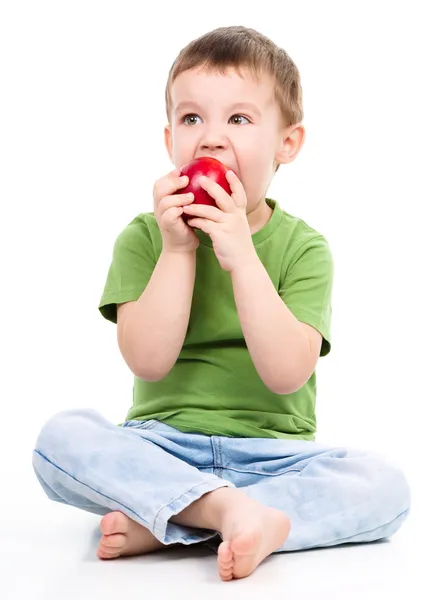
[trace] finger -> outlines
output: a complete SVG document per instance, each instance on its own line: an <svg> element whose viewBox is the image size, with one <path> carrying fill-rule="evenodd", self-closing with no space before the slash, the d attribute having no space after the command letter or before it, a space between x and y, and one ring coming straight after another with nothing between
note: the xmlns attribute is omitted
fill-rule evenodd
<svg viewBox="0 0 439 600"><path fill-rule="evenodd" d="M183 207L173 206L165 211L162 217L161 224L164 229L169 228L175 225L179 218L183 212Z"/></svg>
<svg viewBox="0 0 439 600"><path fill-rule="evenodd" d="M199 185L215 200L218 207L225 212L233 212L236 208L235 202L231 198L227 192L217 183L211 179L205 176L201 176L198 180Z"/></svg>
<svg viewBox="0 0 439 600"><path fill-rule="evenodd" d="M174 171L166 176L158 180L154 186L153 193L154 200L157 202L166 196L170 196L179 190L187 186L189 182L188 176L179 176L179 171Z"/></svg>
<svg viewBox="0 0 439 600"><path fill-rule="evenodd" d="M153 190L153 194L155 201L169 194L166 191L167 188L170 189L169 181L173 181L177 182L179 175L176 170L171 171L171 172L160 178L154 183Z"/></svg>
<svg viewBox="0 0 439 600"><path fill-rule="evenodd" d="M244 209L247 205L247 199L244 187L242 183L234 171L230 170L226 174L226 178L231 188L232 192L231 196L237 206Z"/></svg>
<svg viewBox="0 0 439 600"><path fill-rule="evenodd" d="M191 203L183 207L185 213L189 216L205 218L218 223L224 222L225 213L218 208L213 206L200 204Z"/></svg>
<svg viewBox="0 0 439 600"><path fill-rule="evenodd" d="M172 207L181 207L189 204L194 201L194 195L191 191L190 193L180 194L175 194L168 196L166 196L159 201L157 209L157 213L160 215L163 215L165 211L166 211Z"/></svg>
<svg viewBox="0 0 439 600"><path fill-rule="evenodd" d="M211 235L214 230L216 224L214 222L204 218L192 218L187 221L187 224L190 226L199 229L206 233L207 235Z"/></svg>

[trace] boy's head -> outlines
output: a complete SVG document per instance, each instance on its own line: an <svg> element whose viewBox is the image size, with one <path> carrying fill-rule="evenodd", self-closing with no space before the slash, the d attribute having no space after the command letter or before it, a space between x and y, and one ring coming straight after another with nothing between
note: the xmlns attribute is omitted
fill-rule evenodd
<svg viewBox="0 0 439 600"><path fill-rule="evenodd" d="M231 26L218 28L189 43L179 54L171 67L166 88L166 108L168 123L165 129L165 141L170 159L177 168L199 156L213 156L235 171L244 185L248 202L247 213L254 211L263 199L272 178L279 165L291 162L297 155L304 141L302 91L298 69L287 53L262 34L245 27Z"/></svg>

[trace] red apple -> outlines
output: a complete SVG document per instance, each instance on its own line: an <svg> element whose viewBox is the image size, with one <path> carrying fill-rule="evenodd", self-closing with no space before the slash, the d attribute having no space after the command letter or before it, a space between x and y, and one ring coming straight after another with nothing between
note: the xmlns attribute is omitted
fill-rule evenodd
<svg viewBox="0 0 439 600"><path fill-rule="evenodd" d="M217 206L215 200L204 189L200 187L198 180L201 176L206 176L218 183L230 196L231 192L231 188L226 178L226 174L229 169L221 162L215 158L207 157L201 157L190 162L182 167L180 173L181 177L185 175L189 177L189 183L185 188L179 189L176 193L181 194L193 192L194 196L193 204L201 204ZM193 217L183 213L182 217L185 222Z"/></svg>

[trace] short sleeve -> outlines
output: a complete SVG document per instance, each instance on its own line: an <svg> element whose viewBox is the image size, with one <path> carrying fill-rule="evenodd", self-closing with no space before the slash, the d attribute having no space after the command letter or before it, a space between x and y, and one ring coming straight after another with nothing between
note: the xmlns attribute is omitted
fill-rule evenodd
<svg viewBox="0 0 439 600"><path fill-rule="evenodd" d="M144 291L155 268L157 261L150 233L145 222L139 219L135 219L118 235L113 248L113 254L102 296L99 305L99 309L104 318L117 324L117 304L137 300Z"/></svg>
<svg viewBox="0 0 439 600"><path fill-rule="evenodd" d="M299 321L307 323L321 333L323 338L320 356L326 356L331 350L331 335L330 331L332 311L331 300L333 281L333 258L327 241L321 234L304 243L292 258L280 287L279 294L285 303Z"/></svg>

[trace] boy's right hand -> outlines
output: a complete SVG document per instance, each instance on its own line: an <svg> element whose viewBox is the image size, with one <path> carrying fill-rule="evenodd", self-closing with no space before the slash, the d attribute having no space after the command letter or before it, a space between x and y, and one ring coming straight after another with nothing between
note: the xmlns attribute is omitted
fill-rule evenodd
<svg viewBox="0 0 439 600"><path fill-rule="evenodd" d="M187 186L189 180L187 176L179 177L179 170L173 170L165 176L159 179L155 182L153 190L154 204L154 213L162 235L163 245L163 250L177 252L184 252L196 250L199 244L199 241L193 229L184 222L181 216L183 213L183 206L191 204L194 199L194 194L175 194L178 190Z"/></svg>

